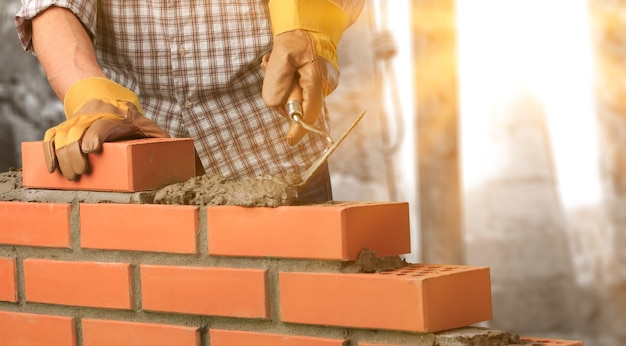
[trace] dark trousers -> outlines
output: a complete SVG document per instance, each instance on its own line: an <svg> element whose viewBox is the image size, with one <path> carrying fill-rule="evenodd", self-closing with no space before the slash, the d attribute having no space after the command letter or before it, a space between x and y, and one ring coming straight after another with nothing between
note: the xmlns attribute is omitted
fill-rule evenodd
<svg viewBox="0 0 626 346"><path fill-rule="evenodd" d="M332 201L332 190L329 169L328 164L324 163L313 176L307 185L304 186L302 190L298 194L297 203L301 204L313 202L323 202Z"/></svg>

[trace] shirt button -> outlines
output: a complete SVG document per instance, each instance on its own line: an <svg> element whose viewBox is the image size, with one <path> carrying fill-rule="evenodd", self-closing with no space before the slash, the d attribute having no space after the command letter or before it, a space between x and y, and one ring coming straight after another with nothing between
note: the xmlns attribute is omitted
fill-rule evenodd
<svg viewBox="0 0 626 346"><path fill-rule="evenodd" d="M186 50L183 45L180 45L178 49L179 54L182 55L186 54Z"/></svg>
<svg viewBox="0 0 626 346"><path fill-rule="evenodd" d="M184 107L188 108L192 108L193 104L191 101L187 100L184 103Z"/></svg>

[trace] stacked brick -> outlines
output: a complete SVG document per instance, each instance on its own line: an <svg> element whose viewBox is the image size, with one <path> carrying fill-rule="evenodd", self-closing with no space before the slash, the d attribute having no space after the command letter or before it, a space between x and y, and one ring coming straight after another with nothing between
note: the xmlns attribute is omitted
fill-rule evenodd
<svg viewBox="0 0 626 346"><path fill-rule="evenodd" d="M449 332L463 330L473 336L493 331L466 326L491 319L491 301L489 268L457 265L407 264L395 269L366 273L358 271L359 255L365 250L383 257L392 257L409 252L408 203L362 203L350 202L271 208L250 208L230 206L194 206L112 203L85 203L76 199L70 203L46 202L0 201L0 345L90 346L107 345L148 345L213 346L258 345L338 346L465 345ZM492 345L520 343L518 336L502 332ZM551 345L550 340L528 340L530 344ZM582 345L555 340L555 345ZM119 155L138 151L122 150ZM38 175L31 172L30 181Z"/></svg>

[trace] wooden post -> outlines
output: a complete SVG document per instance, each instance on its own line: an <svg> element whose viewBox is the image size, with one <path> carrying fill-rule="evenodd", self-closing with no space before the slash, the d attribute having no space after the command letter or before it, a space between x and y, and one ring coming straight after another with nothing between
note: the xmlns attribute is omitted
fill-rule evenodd
<svg viewBox="0 0 626 346"><path fill-rule="evenodd" d="M458 264L463 263L461 200L459 166L457 67L457 51L454 0L412 0L412 28L414 56L414 76L417 119L416 140L419 210L421 241L421 256L423 262Z"/></svg>
<svg viewBox="0 0 626 346"><path fill-rule="evenodd" d="M623 327L626 323L626 284L626 254L624 250L626 246L626 205L626 87L624 83L626 76L626 4L618 1L592 0L590 6L595 61L594 72L596 111L598 121L600 149L600 167L603 190L603 206L606 214L608 230L602 238L604 242L602 246L604 255L601 275L602 281L595 283L595 287L601 287L602 293L599 304L601 313L594 318L597 322L592 326L614 339L615 344L626 344L626 333Z"/></svg>

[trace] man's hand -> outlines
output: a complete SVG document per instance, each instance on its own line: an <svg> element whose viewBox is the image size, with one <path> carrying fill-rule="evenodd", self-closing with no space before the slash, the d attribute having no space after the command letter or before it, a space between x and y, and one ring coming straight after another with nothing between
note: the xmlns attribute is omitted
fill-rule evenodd
<svg viewBox="0 0 626 346"><path fill-rule="evenodd" d="M51 173L58 169L69 180L78 180L81 175L87 173L89 169L87 154L101 151L103 142L134 138L157 137L170 137L152 121L143 116L137 95L133 92L110 80L103 78L88 78L78 82L69 89L65 96L64 104L67 120L56 126L47 130L44 137L44 152L48 171Z"/></svg>
<svg viewBox="0 0 626 346"><path fill-rule="evenodd" d="M337 88L339 77L336 50L338 42L347 25L348 17L339 5L330 0L271 0L269 4L274 34L274 44L272 52L263 57L262 66L265 72L262 95L266 104L287 117L285 105L294 88L302 88L302 101L303 119L306 123L313 124L319 116L324 105L324 98ZM296 124L292 124L288 136L288 144L296 145L308 131Z"/></svg>

